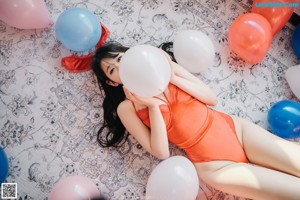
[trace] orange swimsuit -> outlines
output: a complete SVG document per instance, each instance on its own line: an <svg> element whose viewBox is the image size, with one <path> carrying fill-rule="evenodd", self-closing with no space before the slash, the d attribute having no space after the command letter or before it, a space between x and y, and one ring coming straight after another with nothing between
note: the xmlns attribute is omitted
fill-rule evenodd
<svg viewBox="0 0 300 200"><path fill-rule="evenodd" d="M201 102L179 88L172 84L168 84L169 92L165 97L167 100L167 105L164 104L160 105L160 109L167 127L168 138L170 142L183 149L186 153L189 159L193 162L204 162L218 160L228 160L238 162L248 162L248 160L236 134L233 120L229 115L213 110L207 107L207 105ZM150 127L149 115L147 107L146 108L136 111L139 117L146 126Z"/></svg>

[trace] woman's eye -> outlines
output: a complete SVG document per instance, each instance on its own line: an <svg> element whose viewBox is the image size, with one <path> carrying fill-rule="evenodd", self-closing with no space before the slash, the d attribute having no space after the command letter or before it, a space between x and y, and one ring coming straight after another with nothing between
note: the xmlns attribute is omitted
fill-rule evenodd
<svg viewBox="0 0 300 200"><path fill-rule="evenodd" d="M111 74L112 74L115 68L113 68L108 72Z"/></svg>
<svg viewBox="0 0 300 200"><path fill-rule="evenodd" d="M119 56L117 60L119 63L121 59L122 57L123 56Z"/></svg>

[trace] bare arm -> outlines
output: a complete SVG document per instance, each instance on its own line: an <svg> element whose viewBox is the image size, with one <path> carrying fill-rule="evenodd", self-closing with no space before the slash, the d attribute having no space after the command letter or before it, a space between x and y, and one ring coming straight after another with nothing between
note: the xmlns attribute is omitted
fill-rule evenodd
<svg viewBox="0 0 300 200"><path fill-rule="evenodd" d="M172 67L173 65L173 70L176 76L177 75L181 77L191 81L198 84L204 84L199 78L195 76L186 69L177 63L172 61L171 62Z"/></svg>
<svg viewBox="0 0 300 200"><path fill-rule="evenodd" d="M216 96L210 88L210 87L203 82L183 67L178 64L177 63L172 61L169 55L165 52L164 53L168 59L171 67L172 73L171 80L170 82L183 90L199 100L200 101L207 104L208 105L213 106L217 104L217 98Z"/></svg>
<svg viewBox="0 0 300 200"><path fill-rule="evenodd" d="M157 99L153 99L151 103L148 106L149 113L149 117L151 124L151 128L146 127L137 115L130 101L128 100L123 101L118 107L117 112L120 119L127 130L143 147L143 148L156 157L160 159L165 159L169 157L169 146L166 127L163 117L161 113Z"/></svg>
<svg viewBox="0 0 300 200"><path fill-rule="evenodd" d="M202 102L212 106L216 105L217 101L217 97L216 96L213 92L208 85L207 85L184 68L176 63L172 61L173 73L171 80L172 83L183 90L188 93Z"/></svg>

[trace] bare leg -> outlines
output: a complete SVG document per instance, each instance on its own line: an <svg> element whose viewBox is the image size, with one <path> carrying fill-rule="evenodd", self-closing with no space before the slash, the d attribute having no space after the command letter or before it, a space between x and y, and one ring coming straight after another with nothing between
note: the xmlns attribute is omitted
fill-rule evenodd
<svg viewBox="0 0 300 200"><path fill-rule="evenodd" d="M300 178L274 170L258 166L245 163L236 163L228 161L212 161L205 163L197 163L195 164L198 174L204 182L217 189L234 195L253 199L258 200L300 200Z"/></svg>
<svg viewBox="0 0 300 200"><path fill-rule="evenodd" d="M235 122L237 130L238 137L242 139L243 146L247 156L250 162L258 165L262 165L270 168L278 170L300 177L300 145L281 138L274 135L261 127L243 119L238 118L237 120L235 117Z"/></svg>
<svg viewBox="0 0 300 200"><path fill-rule="evenodd" d="M238 137L244 148L249 161L254 164L241 163L237 163L229 161L214 161L203 163L196 163L195 165L199 175L204 181L216 189L236 195L254 199L264 199L271 200L275 199L286 200L300 199L300 145L288 141L272 134L259 126L245 120L237 118L234 118Z"/></svg>

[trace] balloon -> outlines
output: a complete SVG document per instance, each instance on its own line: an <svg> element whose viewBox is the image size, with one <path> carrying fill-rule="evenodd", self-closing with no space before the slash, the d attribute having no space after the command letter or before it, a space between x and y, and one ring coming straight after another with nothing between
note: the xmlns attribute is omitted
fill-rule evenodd
<svg viewBox="0 0 300 200"><path fill-rule="evenodd" d="M298 56L300 59L300 23L295 29L292 36L292 47L297 57Z"/></svg>
<svg viewBox="0 0 300 200"><path fill-rule="evenodd" d="M289 20L293 13L294 9L294 7L290 6L288 6L289 2L292 3L295 1L279 0L277 0L275 4L275 2L270 2L270 0L254 0L253 3L252 8L252 12L255 13L259 14L265 17L269 22L271 26L273 36L277 34Z"/></svg>
<svg viewBox="0 0 300 200"><path fill-rule="evenodd" d="M8 175L9 170L9 166L7 157L3 149L0 146L0 185L4 182Z"/></svg>
<svg viewBox="0 0 300 200"><path fill-rule="evenodd" d="M1 0L0 13L0 19L9 25L17 28L24 29L29 29L44 28L48 27L52 25L50 14L44 1L45 0Z"/></svg>
<svg viewBox="0 0 300 200"><path fill-rule="evenodd" d="M150 175L147 183L146 192L146 199L153 199L182 200L195 200L197 196L199 188L199 181L196 170L193 164L186 158L182 156L173 156L163 161L156 166Z"/></svg>
<svg viewBox="0 0 300 200"><path fill-rule="evenodd" d="M295 66L291 67L286 70L285 75L287 81L290 87L290 88L297 98L300 99L300 65Z"/></svg>
<svg viewBox="0 0 300 200"><path fill-rule="evenodd" d="M58 40L67 48L71 50L80 52L81 51L87 51L91 49L96 45L100 38L101 34L101 28L100 23L95 15L88 10L84 8L71 8L64 11L58 18L55 25L55 33Z"/></svg>
<svg viewBox="0 0 300 200"><path fill-rule="evenodd" d="M77 200L90 199L101 196L100 195L100 193L98 189L94 183L88 178L81 176L69 176L59 181L52 189L52 190L48 196L48 200Z"/></svg>
<svg viewBox="0 0 300 200"><path fill-rule="evenodd" d="M163 51L158 48L148 45L138 45L133 47L126 51L122 58L120 62L120 69L119 67L120 78L122 82L130 91L142 96L151 97L162 93L167 87L171 77L171 73L170 64L168 59L165 55Z"/></svg>
<svg viewBox="0 0 300 200"><path fill-rule="evenodd" d="M234 21L230 27L228 34L229 44L232 50L239 56L249 63L254 64L260 63L263 60L269 49L272 41L272 35L271 26L269 22L262 16L258 14L254 13L247 13L240 16Z"/></svg>
<svg viewBox="0 0 300 200"><path fill-rule="evenodd" d="M173 46L174 55L177 62L184 67L190 72L197 73L201 72L207 68L213 66L215 55L215 49L213 44L209 37L205 34L199 31L193 30L185 30L176 35L174 39Z"/></svg>
<svg viewBox="0 0 300 200"><path fill-rule="evenodd" d="M272 132L276 135L277 135L283 138L293 138L300 137L300 103L290 100L283 100L274 104L271 108L268 113L268 122Z"/></svg>

